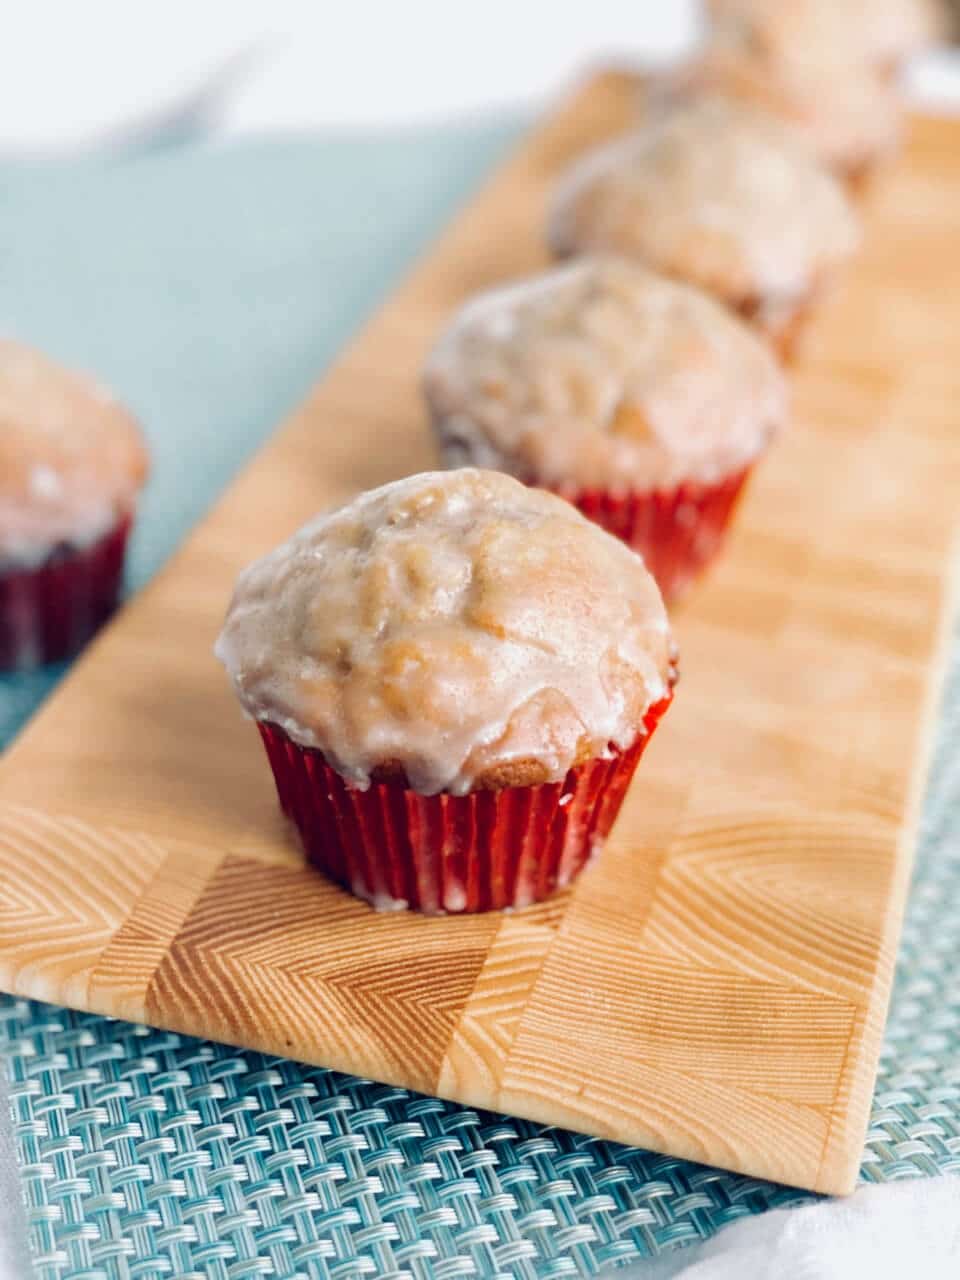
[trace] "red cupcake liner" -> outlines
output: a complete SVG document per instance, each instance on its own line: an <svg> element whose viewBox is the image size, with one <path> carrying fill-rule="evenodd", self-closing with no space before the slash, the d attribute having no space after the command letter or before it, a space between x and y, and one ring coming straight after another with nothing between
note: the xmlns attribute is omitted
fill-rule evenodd
<svg viewBox="0 0 960 1280"><path fill-rule="evenodd" d="M59 548L40 566L30 569L0 569L0 670L27 669L74 656L116 609L121 590L126 547L131 525L131 517L125 517L106 535L86 549Z"/></svg>
<svg viewBox="0 0 960 1280"><path fill-rule="evenodd" d="M616 494L597 488L577 490L564 488L558 491L586 516L641 554L666 600L677 600L716 557L722 546L725 533L750 471L750 466L714 485L686 483L669 490Z"/></svg>
<svg viewBox="0 0 960 1280"><path fill-rule="evenodd" d="M573 881L608 836L642 753L671 700L669 696L647 711L644 734L628 749L574 768L558 783L474 791L462 796L417 794L398 779L373 784L365 791L352 787L326 761L321 751L302 747L275 725L258 723L284 812L297 825L309 863L378 909L413 909L429 914L524 907L547 898Z"/></svg>

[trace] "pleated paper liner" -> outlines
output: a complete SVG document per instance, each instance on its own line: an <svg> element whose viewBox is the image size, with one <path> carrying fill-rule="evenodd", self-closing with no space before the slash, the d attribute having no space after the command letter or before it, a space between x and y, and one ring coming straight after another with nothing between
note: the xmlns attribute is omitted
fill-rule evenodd
<svg viewBox="0 0 960 1280"><path fill-rule="evenodd" d="M629 748L571 769L561 783L473 791L465 795L420 795L396 779L372 784L366 791L351 786L326 761L321 751L300 746L278 727L264 722L258 725L270 762L282 807L298 828L308 860L318 869L379 909L413 909L432 914L523 907L546 898L573 881L608 836L644 749L673 695L652 706L645 716L644 731Z"/></svg>
<svg viewBox="0 0 960 1280"><path fill-rule="evenodd" d="M81 649L115 610L121 593L126 548L132 520L127 516L97 542L81 550L69 548L55 550L44 563L32 569L0 568L0 670L25 670L71 657Z"/></svg>
<svg viewBox="0 0 960 1280"><path fill-rule="evenodd" d="M746 468L713 485L686 482L672 489L659 491L615 493L599 488L565 489L558 491L587 517L640 553L668 603L680 598L716 557L722 548L724 537L751 468Z"/></svg>

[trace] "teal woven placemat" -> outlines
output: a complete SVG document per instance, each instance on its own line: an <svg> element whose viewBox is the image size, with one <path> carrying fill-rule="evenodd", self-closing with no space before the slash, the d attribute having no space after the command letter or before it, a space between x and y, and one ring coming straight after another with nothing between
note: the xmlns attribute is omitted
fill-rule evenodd
<svg viewBox="0 0 960 1280"><path fill-rule="evenodd" d="M2 1014L35 1256L42 1276L280 1276L556 1277L593 1274L604 1265L643 1256L711 1234L729 1221L799 1198L795 1192L644 1152L467 1109L319 1069L49 1007L9 1001Z"/></svg>
<svg viewBox="0 0 960 1280"><path fill-rule="evenodd" d="M646 1152L458 1107L318 1069L48 1006L0 997L0 1049L7 1065L32 1248L41 1278L215 1277L545 1277L586 1274L703 1238L738 1217L809 1199L802 1193ZM157 469L134 549L133 585L146 581L237 466L306 387L346 335L514 132L502 129L179 153L65 167L0 170L0 325L102 374L141 412L151 438ZM960 671L954 671L948 693L863 1169L864 1180L881 1181L960 1169L960 848L949 822L960 806ZM0 681L0 745L57 679L57 672Z"/></svg>

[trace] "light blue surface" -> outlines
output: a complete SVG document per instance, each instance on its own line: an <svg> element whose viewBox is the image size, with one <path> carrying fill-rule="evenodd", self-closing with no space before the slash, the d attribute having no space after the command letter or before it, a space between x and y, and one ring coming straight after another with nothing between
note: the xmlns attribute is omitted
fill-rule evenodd
<svg viewBox="0 0 960 1280"><path fill-rule="evenodd" d="M571 1277L702 1238L738 1217L810 1198L783 1188L650 1153L481 1113L314 1068L56 1008L0 998L0 1049L7 1061L32 1244L42 1278L317 1276ZM131 580L139 585L153 573L233 472L315 379L334 352L505 146L515 130L507 124L479 132L185 150L67 168L0 169L0 326L100 375L142 415L154 450L155 473L135 538ZM960 805L960 671L953 672L861 1176L878 1181L960 1170L960 853L955 827ZM0 741L20 723L54 676L0 680Z"/></svg>
<svg viewBox="0 0 960 1280"><path fill-rule="evenodd" d="M515 120L477 128L318 140L267 141L231 146L205 144L111 160L102 158L72 164L0 165L0 333L35 343L59 359L95 373L141 417L150 443L154 468L133 539L128 578L133 590L150 578L245 460L301 398L352 333L510 144L520 128ZM56 671L25 678L0 677L0 748L54 683Z"/></svg>

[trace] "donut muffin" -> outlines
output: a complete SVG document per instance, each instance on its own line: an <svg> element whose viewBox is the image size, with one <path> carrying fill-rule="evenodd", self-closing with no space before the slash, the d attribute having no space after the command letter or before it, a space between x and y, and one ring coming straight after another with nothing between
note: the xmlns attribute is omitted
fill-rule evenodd
<svg viewBox="0 0 960 1280"><path fill-rule="evenodd" d="M676 77L672 90L686 96L701 94L719 96L769 114L792 128L816 158L856 193L879 163L898 148L902 127L902 102L896 84L833 38L821 38L814 53L810 48L814 40L793 40L787 23L762 31L748 22L733 19L716 23L702 52L684 72ZM838 11L844 7L832 0Z"/></svg>
<svg viewBox="0 0 960 1280"><path fill-rule="evenodd" d="M529 483L559 492L592 519L639 550L667 599L676 599L717 552L747 474L787 416L785 379L766 344L725 308L696 289L671 281L630 260L589 256L523 282L484 294L467 304L440 339L426 365L424 385L444 462L451 466L473 464L499 468Z"/></svg>
<svg viewBox="0 0 960 1280"><path fill-rule="evenodd" d="M946 22L943 7L935 0L707 0L708 15L718 23L739 23L745 41L781 61L835 66L840 57L852 65L861 64L881 74L895 74L909 59L942 36Z"/></svg>
<svg viewBox="0 0 960 1280"><path fill-rule="evenodd" d="M555 496L526 487L504 474L469 469L413 476L370 492L312 522L241 574L216 648L245 710L259 725L283 807L297 825L309 861L376 907L458 912L527 905L571 881L604 840L644 747L671 698L674 675L672 640L659 591L638 557Z"/></svg>
<svg viewBox="0 0 960 1280"><path fill-rule="evenodd" d="M130 414L90 379L62 368L38 352L13 341L0 341L0 667L22 669L69 657L81 647L114 610L121 590L126 543L147 468L147 455L139 429Z"/></svg>
<svg viewBox="0 0 960 1280"><path fill-rule="evenodd" d="M698 286L719 298L768 337L783 355L792 352L802 320L841 262L852 253L858 242L857 218L838 183L813 160L791 132L757 113L720 100L706 98L670 105L639 131L589 153L562 180L553 202L548 231L551 246L559 257L604 251L634 258L665 274Z"/></svg>

